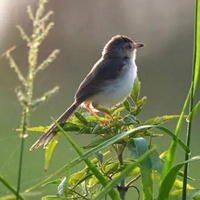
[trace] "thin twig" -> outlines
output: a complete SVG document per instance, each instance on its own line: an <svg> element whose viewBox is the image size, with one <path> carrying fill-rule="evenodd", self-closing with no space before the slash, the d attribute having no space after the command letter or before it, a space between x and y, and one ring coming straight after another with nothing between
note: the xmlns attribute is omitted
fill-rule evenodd
<svg viewBox="0 0 200 200"><path fill-rule="evenodd" d="M137 176L125 185L127 186L125 187L130 187L132 183L139 179L141 176L140 174Z"/></svg>

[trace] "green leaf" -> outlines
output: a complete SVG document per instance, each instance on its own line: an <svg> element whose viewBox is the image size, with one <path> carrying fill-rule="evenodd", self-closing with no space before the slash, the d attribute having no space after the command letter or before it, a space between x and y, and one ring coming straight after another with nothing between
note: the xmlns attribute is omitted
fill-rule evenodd
<svg viewBox="0 0 200 200"><path fill-rule="evenodd" d="M79 126L75 124L70 122L68 122L61 124L61 125L65 131L73 132L78 131L80 131L80 127ZM40 126L36 127L29 127L27 130L30 132L40 132L44 133L48 130L50 126ZM16 130L15 128L15 131L20 132L23 130L21 128L17 128ZM58 131L58 128L55 128L56 131Z"/></svg>
<svg viewBox="0 0 200 200"><path fill-rule="evenodd" d="M83 117L84 116L79 113L79 112L75 112L74 114L79 121L83 124L87 126L88 124L87 120Z"/></svg>
<svg viewBox="0 0 200 200"><path fill-rule="evenodd" d="M173 138L173 140L177 140L176 135L168 129L166 128L157 126L156 128L157 128L167 133L167 134ZM190 153L190 150L184 142L178 138L178 144L182 147L185 152Z"/></svg>
<svg viewBox="0 0 200 200"><path fill-rule="evenodd" d="M74 186L78 185L85 180L91 177L92 175L93 177L92 173L89 173L89 171L90 171L88 167L84 167L83 169L71 175L68 181L68 183L70 186L71 187L76 187ZM91 162L96 165L99 161L99 158L95 157L97 158L92 159L92 161ZM102 155L102 157L105 157L108 153L109 155L110 151L108 151L106 152L100 155Z"/></svg>
<svg viewBox="0 0 200 200"><path fill-rule="evenodd" d="M155 150L150 156L152 167L153 170L156 170L160 175L163 169L163 163L159 156L159 155L158 151Z"/></svg>
<svg viewBox="0 0 200 200"><path fill-rule="evenodd" d="M45 163L44 170L46 171L49 165L52 155L53 152L57 144L58 138L60 137L60 133L57 133L56 135L50 142L45 149Z"/></svg>
<svg viewBox="0 0 200 200"><path fill-rule="evenodd" d="M43 187L49 185L59 185L60 181L61 183L61 178L57 179L55 179L51 181L47 182L46 183L41 186Z"/></svg>
<svg viewBox="0 0 200 200"><path fill-rule="evenodd" d="M136 125L140 124L139 120L137 120L137 118L132 114L128 114L123 118L123 122L126 124L131 124L129 125L138 124Z"/></svg>
<svg viewBox="0 0 200 200"><path fill-rule="evenodd" d="M143 194L143 198L144 200L148 200L153 199L153 189L152 170L152 165L150 156L146 156L146 158L138 165L140 165L140 169L142 182ZM148 153L148 146L144 138L134 138L136 139L132 139L129 144L129 149L132 153L136 155L136 158L138 158L145 154L147 151Z"/></svg>
<svg viewBox="0 0 200 200"><path fill-rule="evenodd" d="M68 182L69 185L73 187L78 183L88 174L89 170L88 168L85 168L82 170L72 174L69 179Z"/></svg>
<svg viewBox="0 0 200 200"><path fill-rule="evenodd" d="M112 116L116 116L117 115L126 109L125 108L123 105L123 107L119 107L119 108L113 111Z"/></svg>
<svg viewBox="0 0 200 200"><path fill-rule="evenodd" d="M106 164L104 171L105 169L106 174L117 172L118 169L119 171L119 163L120 162L116 161L108 164Z"/></svg>
<svg viewBox="0 0 200 200"><path fill-rule="evenodd" d="M62 127L64 131L69 132L67 131L71 132L75 132L80 131L80 127L79 126L75 124L70 122L65 122L67 123L62 124Z"/></svg>
<svg viewBox="0 0 200 200"><path fill-rule="evenodd" d="M106 115L111 116L111 112L107 109L106 108L98 107L97 110L105 114Z"/></svg>
<svg viewBox="0 0 200 200"><path fill-rule="evenodd" d="M110 189L116 187L117 184L126 177L127 177L128 174L136 167L148 157L155 149L154 148L146 152L139 158L129 166L122 171L120 175L120 176L115 179L111 181L109 181L109 183L103 188L102 189L100 193L98 194L94 200L102 200L106 194L107 194Z"/></svg>
<svg viewBox="0 0 200 200"><path fill-rule="evenodd" d="M192 112L191 111L187 118L187 120L186 118L187 122L191 121L191 119L195 117L200 108L200 100L193 109Z"/></svg>
<svg viewBox="0 0 200 200"><path fill-rule="evenodd" d="M44 197L42 197L42 200L66 200L66 197L61 197L57 195L48 195Z"/></svg>
<svg viewBox="0 0 200 200"><path fill-rule="evenodd" d="M158 200L168 200L169 195L170 191L171 190L176 179L178 173L183 166L187 163L189 163L195 161L200 160L200 156L195 156L197 157L194 157L188 160L176 165L170 169L164 178L160 185L158 197Z"/></svg>
<svg viewBox="0 0 200 200"><path fill-rule="evenodd" d="M143 98L137 101L137 105L131 108L131 114L135 115L134 116L138 115L141 111L142 107L143 107L147 100L147 97L144 96Z"/></svg>
<svg viewBox="0 0 200 200"><path fill-rule="evenodd" d="M141 86L141 84L138 78L139 77L136 77L134 83L133 88L131 93L131 97L137 106L137 104L140 92Z"/></svg>
<svg viewBox="0 0 200 200"><path fill-rule="evenodd" d="M109 139L103 142L96 147L93 148L88 151L82 155L83 156L78 157L62 167L62 168L59 169L51 175L42 181L37 184L26 190L26 192L29 192L38 187L48 182L53 178L54 178L71 168L79 163L84 159L89 157L89 156L93 155L101 150L105 149L106 148L120 140L132 134L140 131L144 131L154 127L156 126L150 125L145 125L143 126L137 127L131 130L127 131L124 132Z"/></svg>
<svg viewBox="0 0 200 200"><path fill-rule="evenodd" d="M29 133L30 132L42 132L42 133L46 132L49 128L51 126L40 126L36 127L30 127L27 129ZM20 132L22 131L22 128L19 128L15 129L15 131Z"/></svg>
<svg viewBox="0 0 200 200"><path fill-rule="evenodd" d="M184 104L183 107L182 111L176 126L174 136L175 134L175 138L173 138L172 143L171 141L170 147L168 151L164 165L163 171L161 177L161 182L160 182L162 185L162 182L165 177L165 176L168 172L168 171L173 165L175 159L177 146L178 142L179 135L182 123L184 118L184 114L185 114L189 99L191 92L191 87L190 89L187 96Z"/></svg>
<svg viewBox="0 0 200 200"><path fill-rule="evenodd" d="M121 168L118 161L114 161L110 163L104 165L104 169L107 175L108 174L112 174L112 178L116 178L120 176L121 172L122 171L127 167L131 165L132 163L133 165L134 160L124 160L123 167L121 165ZM127 176L128 177L134 177L139 175L140 173L140 169L139 167L135 167Z"/></svg>
<svg viewBox="0 0 200 200"><path fill-rule="evenodd" d="M131 111L131 107L129 102L127 101L129 100L125 100L123 103L123 105L126 109L126 110L130 112Z"/></svg>
<svg viewBox="0 0 200 200"><path fill-rule="evenodd" d="M7 196L0 197L0 200L16 200L16 196L12 195L5 195Z"/></svg>
<svg viewBox="0 0 200 200"><path fill-rule="evenodd" d="M142 123L142 125L149 124L155 125L159 125L163 123L167 122L174 119L177 119L181 116L179 115L165 115L160 117L158 116L154 118L149 119L146 121Z"/></svg>
<svg viewBox="0 0 200 200"><path fill-rule="evenodd" d="M139 100L137 102L137 107L140 109L143 107L147 100L147 97L145 96L143 97Z"/></svg>
<svg viewBox="0 0 200 200"><path fill-rule="evenodd" d="M199 21L200 15L200 5L199 1L196 1L196 5L195 28L195 38L194 47L193 64L193 70L192 79L193 87L192 94L191 94L193 98L194 99L196 91L199 81L200 65L200 19Z"/></svg>
<svg viewBox="0 0 200 200"><path fill-rule="evenodd" d="M110 136L108 137L99 138L93 141L89 144L83 147L86 149L89 149L95 147L99 145L103 142L106 141L112 137Z"/></svg>
<svg viewBox="0 0 200 200"><path fill-rule="evenodd" d="M93 134L98 134L102 133L102 129L103 129L102 125L98 124L95 124L97 125L93 128L92 133Z"/></svg>
<svg viewBox="0 0 200 200"><path fill-rule="evenodd" d="M200 200L200 189L188 188L187 186L187 195L186 200ZM172 190L174 191L170 192L170 200L172 199L173 200L180 200L182 196L182 189L175 189L177 190Z"/></svg>
<svg viewBox="0 0 200 200"><path fill-rule="evenodd" d="M176 179L173 186L175 190L176 189L182 189L183 187L183 181L182 181L178 179ZM187 189L189 190L194 189L193 187L188 184L187 185ZM178 175L180 172L179 170ZM170 193L171 194L174 190Z"/></svg>

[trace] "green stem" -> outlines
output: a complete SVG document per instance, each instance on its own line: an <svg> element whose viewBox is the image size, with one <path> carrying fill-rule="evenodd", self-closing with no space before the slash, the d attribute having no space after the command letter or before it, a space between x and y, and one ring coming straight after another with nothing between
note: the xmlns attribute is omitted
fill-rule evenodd
<svg viewBox="0 0 200 200"><path fill-rule="evenodd" d="M21 137L21 142L19 160L18 178L17 183L16 199L18 200L20 197L19 192L20 194L20 189L22 173L25 141L25 136L28 132L28 129L30 120L30 116L33 105L33 86L35 78L35 73L37 65L39 47L47 35L53 24L53 23L46 24L52 11L43 16L45 9L45 5L49 0L38 0L38 4L35 15L32 12L30 7L28 7L28 14L33 24L33 31L30 38L21 27L18 27L20 31L22 39L26 41L29 49L28 56L28 73L26 79L21 73L11 56L8 54L9 61L12 68L14 68L19 78L23 83L24 91L19 94L19 101L22 105L23 109L22 114L21 126L22 130ZM48 63L52 62L56 55L57 55L58 51L54 51L43 63L45 63L45 67L47 67ZM21 96L23 97L23 102L21 97Z"/></svg>
<svg viewBox="0 0 200 200"><path fill-rule="evenodd" d="M119 192L120 196L122 200L125 200L125 196L126 196L127 189L125 185L125 179L122 179L119 186L117 188ZM117 149L119 164L120 162L120 167L123 167L124 164L123 159L123 153L125 146L118 145Z"/></svg>
<svg viewBox="0 0 200 200"><path fill-rule="evenodd" d="M25 107L24 107L22 115L22 133L21 138L20 155L19 161L18 174L17 187L16 198L17 200L20 199L20 193L19 195L20 191L21 180L22 172L23 161L24 147L24 140L25 140L24 136L26 135L27 131L28 124L29 122L28 113L28 109Z"/></svg>
<svg viewBox="0 0 200 200"><path fill-rule="evenodd" d="M7 182L4 178L0 176L0 182L2 182L13 194L17 195L17 191ZM19 194L18 197L18 199L23 200L25 199Z"/></svg>
<svg viewBox="0 0 200 200"><path fill-rule="evenodd" d="M38 47L39 46L35 45L37 41L33 40L31 45L30 43L29 58L29 70L28 75L26 80L25 91L26 91L25 94L27 102L26 103L23 108L22 119L21 126L22 126L21 145L20 151L19 166L18 174L17 189L17 197L16 195L17 200L19 199L20 187L21 183L22 169L23 163L25 139L24 137L27 133L27 129L29 125L30 120L30 116L32 105L33 90L34 76L34 71L36 67L37 63L37 59Z"/></svg>
<svg viewBox="0 0 200 200"><path fill-rule="evenodd" d="M190 114L194 107L194 101L196 90L197 85L198 81L198 73L197 73L199 66L199 54L197 46L199 44L197 44L200 39L199 36L200 38L199 28L200 6L199 0L196 0L196 6L195 19L194 44L193 60L192 77L191 86L192 84L190 100L189 112ZM189 163L186 163L184 168L183 187L182 196L182 200L186 200L187 198L187 180L189 168ZM190 147L191 134L193 117L192 114L190 120L188 123L187 128L186 143L189 149ZM185 161L189 159L190 157L189 153L186 152L185 155Z"/></svg>

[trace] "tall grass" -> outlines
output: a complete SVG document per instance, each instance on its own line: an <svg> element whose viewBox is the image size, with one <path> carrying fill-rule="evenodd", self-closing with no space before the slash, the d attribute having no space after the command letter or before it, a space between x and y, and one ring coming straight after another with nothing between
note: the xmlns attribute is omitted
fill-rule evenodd
<svg viewBox="0 0 200 200"><path fill-rule="evenodd" d="M16 73L21 85L18 87L16 89L18 100L22 107L21 132L21 140L19 160L18 175L16 197L16 199L21 199L20 193L20 189L22 176L22 169L24 156L24 147L25 139L28 133L28 129L31 117L31 111L36 108L43 103L57 91L59 87L56 87L49 91L44 94L43 96L33 100L33 92L34 84L36 76L39 72L43 70L58 56L59 50L55 50L49 55L47 59L40 64L38 64L38 58L39 48L43 41L49 33L49 32L55 24L52 22L48 22L50 17L54 13L51 11L45 13L45 5L47 2L47 0L40 0L35 14L32 10L30 6L28 7L27 12L33 26L33 32L29 37L21 26L17 26L22 38L26 43L28 48L28 72L25 76L21 73L20 68L16 63L14 59L10 53L16 48L9 49L6 53L6 58L7 58L11 68L13 68Z"/></svg>
<svg viewBox="0 0 200 200"><path fill-rule="evenodd" d="M193 59L192 75L191 82L191 92L190 99L189 112L190 114L188 120L187 128L186 143L188 147L189 149L191 144L192 128L192 123L194 119L195 116L194 115L197 111L199 108L199 102L198 102L195 107L196 93L197 87L199 79L200 58L200 4L199 0L196 0L195 18L194 31L194 40ZM184 169L183 189L182 198L184 200L186 200L187 192L187 179L188 175L189 163L186 163ZM185 153L185 161L186 161L190 158L190 154L189 153Z"/></svg>
<svg viewBox="0 0 200 200"><path fill-rule="evenodd" d="M7 51L6 56L10 65L15 71L19 79L21 86L17 88L17 96L19 101L22 106L22 113L21 128L17 130L21 132L21 146L19 162L18 182L16 191L4 178L0 176L0 180L16 197L16 199L23 199L26 194L33 195L30 191L52 184L58 188L58 193L46 195L42 197L43 200L62 199L92 199L99 200L105 198L109 195L112 200L127 199L127 192L133 189L138 193L138 199L151 200L158 194L157 200L165 200L178 197L184 200L189 199L200 199L200 191L187 184L189 163L200 160L200 156L190 158L190 143L192 132L192 123L196 114L200 108L200 101L195 105L197 85L199 80L200 46L200 5L199 0L196 0L195 27L194 53L191 85L180 115L165 115L142 121L139 118L139 114L143 111L143 107L147 100L147 97L140 97L140 92L141 84L138 79L136 80L130 97L125 100L121 106L108 110L101 108L103 111L112 116L112 120L106 116L96 118L87 114L77 112L65 123L61 125L57 124L57 131L61 132L76 151L78 155L75 159L66 164L49 176L45 178L40 182L28 188L22 193L20 189L22 177L23 156L25 137L29 131L35 131L44 132L44 127L29 127L32 109L44 102L57 91L57 87L47 92L41 97L34 100L33 95L34 83L37 73L44 69L55 59L59 52L58 50L53 51L46 60L39 64L37 60L39 52L39 47L53 26L53 22L48 22L53 11L50 11L45 14L45 6L48 0L39 0L37 9L35 13L28 7L28 15L33 25L33 33L29 36L26 34L22 27L18 26L22 38L26 42L29 49L28 56L28 74L24 77L11 54L11 50ZM70 132L81 134L86 134L95 135L96 140L91 142L85 146L85 151L69 136ZM168 149L162 155L156 148L157 144L152 143L155 136L162 139L162 135L157 133L156 130L160 133L168 135L171 143ZM47 170L53 152L61 134L58 134L45 150L45 170ZM188 104L189 104L189 112L187 115L188 126L187 130L186 145L179 137L180 130L185 120ZM175 161L178 145L185 151L185 160L180 163L176 164ZM174 132L164 127L164 123L178 118ZM70 169L82 162L86 165L82 169L64 177L60 177L69 173ZM140 187L135 184L138 179L141 179L142 186ZM159 187L153 187L158 180L154 177L159 177ZM131 153L128 157L125 153L125 148ZM182 176L181 170L184 166L184 172ZM180 176L183 177L183 181L179 181ZM8 197L3 197L4 200L9 199Z"/></svg>

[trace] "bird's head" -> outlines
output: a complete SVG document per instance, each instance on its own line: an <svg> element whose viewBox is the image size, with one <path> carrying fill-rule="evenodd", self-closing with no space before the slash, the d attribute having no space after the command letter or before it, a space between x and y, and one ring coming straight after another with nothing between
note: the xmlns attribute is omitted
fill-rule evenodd
<svg viewBox="0 0 200 200"><path fill-rule="evenodd" d="M102 53L103 57L117 57L128 58L132 58L134 55L137 49L144 46L144 44L140 43L136 43L134 42L129 38L125 36L119 35L115 35L117 36L112 37L105 46Z"/></svg>

